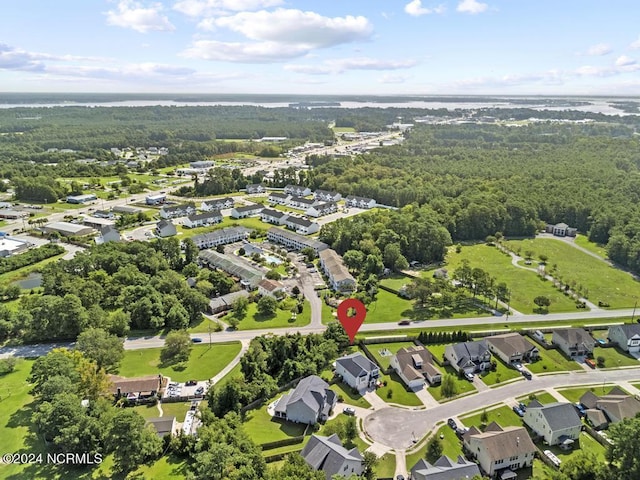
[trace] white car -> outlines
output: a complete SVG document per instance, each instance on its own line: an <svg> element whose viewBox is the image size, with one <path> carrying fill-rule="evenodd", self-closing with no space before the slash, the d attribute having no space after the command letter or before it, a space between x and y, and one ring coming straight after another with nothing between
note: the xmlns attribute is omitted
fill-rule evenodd
<svg viewBox="0 0 640 480"><path fill-rule="evenodd" d="M516 370L520 372L522 372L524 369L523 365L520 363L514 363L513 365Z"/></svg>

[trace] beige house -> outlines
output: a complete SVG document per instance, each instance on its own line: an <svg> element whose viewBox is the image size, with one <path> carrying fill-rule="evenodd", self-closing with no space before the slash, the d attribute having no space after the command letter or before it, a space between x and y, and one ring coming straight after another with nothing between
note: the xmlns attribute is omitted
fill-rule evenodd
<svg viewBox="0 0 640 480"><path fill-rule="evenodd" d="M628 418L634 418L640 411L640 402L635 397L628 394L618 387L614 387L608 394L600 397L596 396L593 392L587 391L580 399L580 403L586 408L590 410L596 410L605 414L607 423L617 423Z"/></svg>
<svg viewBox="0 0 640 480"><path fill-rule="evenodd" d="M509 333L487 337L486 339L489 349L493 355L495 355L502 359L506 364L520 363L524 361L529 361L537 359L539 355L539 350L530 342L524 337L518 333Z"/></svg>
<svg viewBox="0 0 640 480"><path fill-rule="evenodd" d="M475 458L486 475L493 477L497 474L502 474L509 470L513 472L519 469L529 467L533 464L536 448L524 427L507 426L503 428L493 421L483 433L475 427L471 427L463 436L463 443L468 452Z"/></svg>
<svg viewBox="0 0 640 480"><path fill-rule="evenodd" d="M333 290L341 292L351 292L356 290L356 281L343 263L341 256L336 253L333 249L325 249L319 253L320 265L326 275Z"/></svg>
<svg viewBox="0 0 640 480"><path fill-rule="evenodd" d="M569 357L582 356L593 352L595 345L595 341L587 331L581 328L554 329L552 336L552 343L558 345L559 349L565 353Z"/></svg>
<svg viewBox="0 0 640 480"><path fill-rule="evenodd" d="M441 383L442 375L439 369L434 365L433 356L427 349L422 346L410 346L412 347L402 348L391 358L390 363L391 366L410 389L420 389L427 380L431 385Z"/></svg>

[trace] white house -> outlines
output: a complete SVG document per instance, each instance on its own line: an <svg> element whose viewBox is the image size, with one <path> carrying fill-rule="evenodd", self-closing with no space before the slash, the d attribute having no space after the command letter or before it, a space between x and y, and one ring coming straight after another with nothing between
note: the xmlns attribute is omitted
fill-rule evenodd
<svg viewBox="0 0 640 480"><path fill-rule="evenodd" d="M318 232L320 228L319 224L302 218L290 215L283 219L283 225L299 234L304 235L309 235Z"/></svg>
<svg viewBox="0 0 640 480"><path fill-rule="evenodd" d="M310 247L316 255L321 251L328 248L328 245L313 238L308 238L290 231L276 227L271 227L267 233L267 239L271 242L282 245L287 248L299 251Z"/></svg>
<svg viewBox="0 0 640 480"><path fill-rule="evenodd" d="M277 294L284 291L284 285L276 280L271 280L265 278L260 281L257 285L258 289L258 293L262 296L269 296L277 299Z"/></svg>
<svg viewBox="0 0 640 480"><path fill-rule="evenodd" d="M214 199L203 201L201 205L200 210L205 211L218 210L232 208L234 205L234 201L231 197L224 198Z"/></svg>
<svg viewBox="0 0 640 480"><path fill-rule="evenodd" d="M166 194L153 194L155 195L150 195L145 197L145 203L148 205L156 205L163 204L166 200Z"/></svg>
<svg viewBox="0 0 640 480"><path fill-rule="evenodd" d="M223 218L219 210L212 210L204 213L190 215L185 219L183 223L185 227L192 228L211 225L216 224L222 222Z"/></svg>
<svg viewBox="0 0 640 480"><path fill-rule="evenodd" d="M334 202L325 202L327 203L318 204L309 208L305 211L305 215L316 218L322 216L334 213L338 210L337 204Z"/></svg>
<svg viewBox="0 0 640 480"><path fill-rule="evenodd" d="M577 233L577 229L570 227L565 223L559 223L554 225L552 224L547 224L545 230L547 233L551 233L555 236L565 237L566 236L575 237Z"/></svg>
<svg viewBox="0 0 640 480"><path fill-rule="evenodd" d="M361 353L357 352L352 354L341 357L336 360L336 374L342 378L343 382L360 392L370 387L374 386L380 374L378 366Z"/></svg>
<svg viewBox="0 0 640 480"><path fill-rule="evenodd" d="M338 202L342 197L340 193L332 191L316 190L314 193L314 198L320 201L329 202Z"/></svg>
<svg viewBox="0 0 640 480"><path fill-rule="evenodd" d="M636 353L640 352L640 324L635 323L631 324L627 324L611 326L608 331L608 337L610 341L617 344L621 349L630 353Z"/></svg>
<svg viewBox="0 0 640 480"><path fill-rule="evenodd" d="M291 195L301 197L303 197L311 194L312 192L308 187L293 185L286 185L284 189L284 192Z"/></svg>
<svg viewBox="0 0 640 480"><path fill-rule="evenodd" d="M96 244L101 244L113 241L118 242L121 240L120 234L114 226L110 225L106 225L100 229L100 235L97 237L95 239Z"/></svg>
<svg viewBox="0 0 640 480"><path fill-rule="evenodd" d="M302 197L297 196L293 196L288 200L288 205L292 208L306 210L313 206L317 205L319 202L314 199L309 199Z"/></svg>
<svg viewBox="0 0 640 480"><path fill-rule="evenodd" d="M341 256L336 253L333 249L325 249L319 253L320 265L328 279L332 289L338 292L349 293L355 291L357 287L356 281L344 264Z"/></svg>
<svg viewBox="0 0 640 480"><path fill-rule="evenodd" d="M486 340L460 343L446 346L444 355L446 360L448 360L451 366L458 372L472 373L485 371L491 367L491 354Z"/></svg>
<svg viewBox="0 0 640 480"><path fill-rule="evenodd" d="M530 427L533 431L544 438L545 442L549 445L556 445L561 444L567 440L578 440L582 427L582 422L574 406L570 403L557 402L545 405L533 399L528 405L523 418L524 423Z"/></svg>
<svg viewBox="0 0 640 480"><path fill-rule="evenodd" d="M531 467L536 453L536 448L524 427L513 426L503 427L493 422L482 432L473 425L463 436L463 443L467 450L478 462L485 474L492 478L497 474L501 475L508 470L514 472L522 468ZM516 478L512 476L507 477L506 475L502 478Z"/></svg>
<svg viewBox="0 0 640 480"><path fill-rule="evenodd" d="M261 220L264 222L273 224L278 225L283 225L288 215L284 212L277 210L272 209L264 208L260 213Z"/></svg>
<svg viewBox="0 0 640 480"><path fill-rule="evenodd" d="M160 210L160 217L164 219L168 219L185 216L191 215L196 212L195 204L191 203L180 204L178 205L164 205Z"/></svg>
<svg viewBox="0 0 640 480"><path fill-rule="evenodd" d="M231 212L231 217L237 219L251 217L259 215L264 207L259 204L251 204L247 205L233 208Z"/></svg>
<svg viewBox="0 0 640 480"><path fill-rule="evenodd" d="M412 346L407 348L402 348L390 359L390 365L396 372L407 386L409 388L413 390L418 389L424 386L426 379L431 385L440 383L442 378L440 370L434 365L433 356L427 349L422 346Z"/></svg>
<svg viewBox="0 0 640 480"><path fill-rule="evenodd" d="M252 194L263 193L266 191L265 187L261 184L248 184L246 187L246 193L248 194Z"/></svg>
<svg viewBox="0 0 640 480"><path fill-rule="evenodd" d="M334 434L329 437L325 437L313 434L305 446L300 453L307 463L315 470L323 471L327 480L331 480L336 475L340 475L346 478L354 475L358 476L362 474L364 470L364 460L359 451L355 448L348 450L344 448L337 434Z"/></svg>
<svg viewBox="0 0 640 480"><path fill-rule="evenodd" d="M173 236L177 234L177 230L174 224L169 220L160 220L156 225L156 232L157 236L162 237L166 237Z"/></svg>
<svg viewBox="0 0 640 480"><path fill-rule="evenodd" d="M199 249L212 248L221 245L237 242L248 238L251 231L250 230L240 226L238 227L230 227L224 228L203 234L193 236L192 240Z"/></svg>
<svg viewBox="0 0 640 480"><path fill-rule="evenodd" d="M351 207L355 207L359 208L368 209L372 208L376 206L376 202L374 199L350 195L346 197L345 202L346 206Z"/></svg>
<svg viewBox="0 0 640 480"><path fill-rule="evenodd" d="M291 200L291 195L283 193L277 192L273 192L269 194L268 198L268 202L272 204L284 205L288 205L290 198Z"/></svg>

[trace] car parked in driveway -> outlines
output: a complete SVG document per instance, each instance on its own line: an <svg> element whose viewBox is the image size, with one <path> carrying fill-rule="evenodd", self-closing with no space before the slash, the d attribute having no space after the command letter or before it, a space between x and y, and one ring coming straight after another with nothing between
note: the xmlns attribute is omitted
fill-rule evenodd
<svg viewBox="0 0 640 480"><path fill-rule="evenodd" d="M524 415L524 413L522 409L518 406L514 406L513 408L512 406L513 411L520 417L523 417Z"/></svg>
<svg viewBox="0 0 640 480"><path fill-rule="evenodd" d="M355 415L356 412L354 408L350 407L346 407L343 409L343 413L347 415L351 415L351 416Z"/></svg>
<svg viewBox="0 0 640 480"><path fill-rule="evenodd" d="M465 371L464 376L468 381L473 382L474 378L474 374L472 373L466 372Z"/></svg>
<svg viewBox="0 0 640 480"><path fill-rule="evenodd" d="M195 395L202 395L204 392L204 387L200 386L195 391Z"/></svg>
<svg viewBox="0 0 640 480"><path fill-rule="evenodd" d="M457 429L457 424L454 419L450 418L447 421L447 423L451 429L452 428L455 432Z"/></svg>

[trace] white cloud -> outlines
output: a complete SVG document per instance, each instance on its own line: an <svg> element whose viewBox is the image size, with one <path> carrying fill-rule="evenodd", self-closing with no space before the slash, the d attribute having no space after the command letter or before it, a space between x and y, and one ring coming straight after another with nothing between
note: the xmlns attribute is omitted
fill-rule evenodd
<svg viewBox="0 0 640 480"><path fill-rule="evenodd" d="M180 0L174 4L173 9L191 17L200 17L208 15L216 15L227 12L246 11L250 11L282 5L284 0Z"/></svg>
<svg viewBox="0 0 640 480"><path fill-rule="evenodd" d="M613 75L617 72L613 68L605 66L599 66L585 65L580 67L575 70L575 74L579 76L589 76L604 77Z"/></svg>
<svg viewBox="0 0 640 480"><path fill-rule="evenodd" d="M637 63L636 60L633 59L625 55L622 55L616 59L615 64L616 66L621 67L629 66L633 65Z"/></svg>
<svg viewBox="0 0 640 480"><path fill-rule="evenodd" d="M592 46L588 49L587 54L593 56L601 56L606 55L612 52L612 48L607 44L601 43Z"/></svg>
<svg viewBox="0 0 640 480"><path fill-rule="evenodd" d="M474 14L478 14L483 12L487 10L488 6L486 3L482 3L476 0L462 0L457 7L457 11L463 13Z"/></svg>
<svg viewBox="0 0 640 480"><path fill-rule="evenodd" d="M629 48L634 49L640 49L640 36L638 39L633 42L629 45Z"/></svg>
<svg viewBox="0 0 640 480"><path fill-rule="evenodd" d="M248 63L261 63L285 61L289 59L309 54L315 49L329 47L368 39L374 30L366 17L325 17L313 12L287 9L278 9L274 11L243 12L235 15L205 20L200 25L211 28L225 28L242 35L252 42L226 42L214 40L196 40L182 55L191 58L199 58L209 60Z"/></svg>
<svg viewBox="0 0 640 480"><path fill-rule="evenodd" d="M411 2L405 5L404 9L406 13L412 16L420 16L434 13L439 14L444 13L445 9L446 9L444 5L439 5L433 8L427 8L422 6L421 0L412 0Z"/></svg>
<svg viewBox="0 0 640 480"><path fill-rule="evenodd" d="M389 74L385 74L384 76L379 79L379 83L388 84L398 84L403 83L407 81L409 77L408 75Z"/></svg>
<svg viewBox="0 0 640 480"><path fill-rule="evenodd" d="M173 31L175 28L166 16L162 14L163 6L159 3L155 3L145 7L140 3L130 0L121 0L117 6L117 10L111 10L106 13L108 25L117 26L123 28L129 28L142 33L146 33L152 31Z"/></svg>
<svg viewBox="0 0 640 480"><path fill-rule="evenodd" d="M417 62L414 60L383 60L364 57L326 60L323 64L309 65L300 65L292 64L283 66L285 70L300 73L312 75L324 75L340 73L351 70L378 70L378 71L403 69L415 66Z"/></svg>
<svg viewBox="0 0 640 480"><path fill-rule="evenodd" d="M64 62L76 62L80 61L93 62L104 62L106 59L95 57L88 57L68 55L57 55L35 52L30 52L4 44L0 44L0 69L11 70L36 71L44 71L46 67L45 61Z"/></svg>

